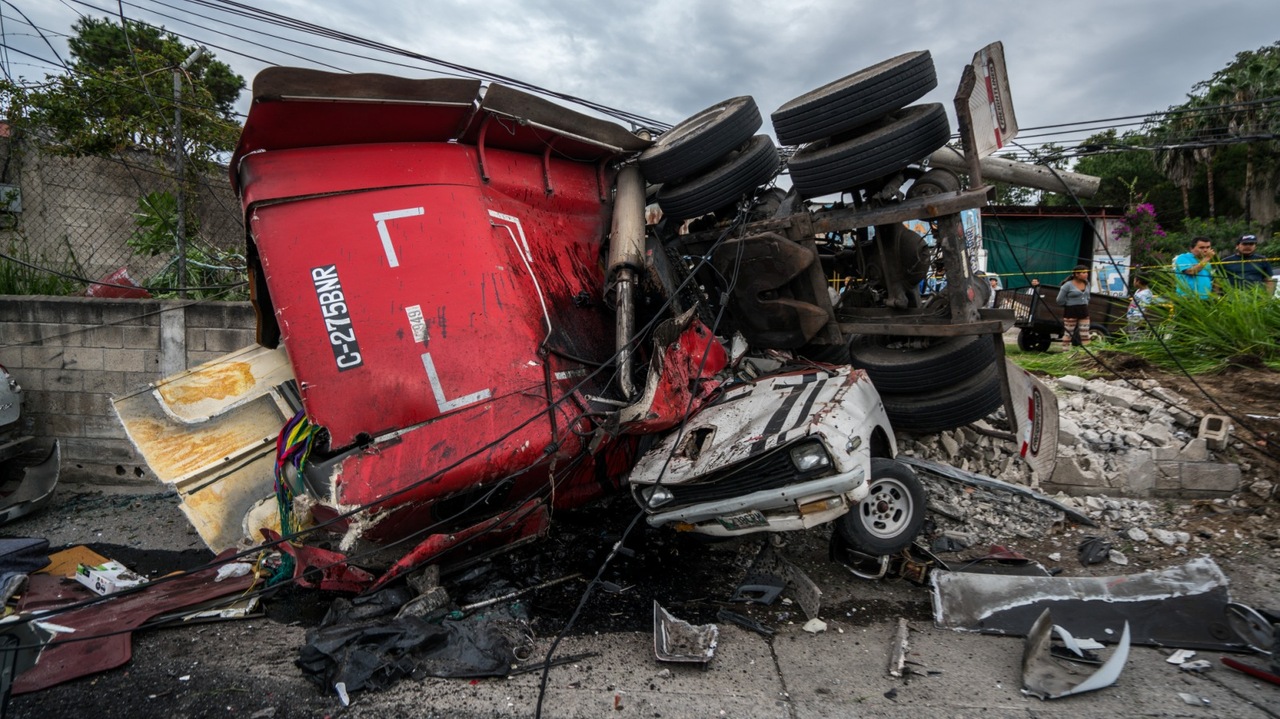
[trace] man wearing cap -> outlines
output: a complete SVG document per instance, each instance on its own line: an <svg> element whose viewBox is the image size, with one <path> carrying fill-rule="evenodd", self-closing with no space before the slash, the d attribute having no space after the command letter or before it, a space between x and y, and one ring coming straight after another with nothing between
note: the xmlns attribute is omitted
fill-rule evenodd
<svg viewBox="0 0 1280 719"><path fill-rule="evenodd" d="M1241 236L1236 245L1236 253L1222 258L1222 264L1225 280L1238 289L1265 287L1267 294L1274 294L1275 285L1272 266L1267 260L1254 258L1258 240L1252 233Z"/></svg>

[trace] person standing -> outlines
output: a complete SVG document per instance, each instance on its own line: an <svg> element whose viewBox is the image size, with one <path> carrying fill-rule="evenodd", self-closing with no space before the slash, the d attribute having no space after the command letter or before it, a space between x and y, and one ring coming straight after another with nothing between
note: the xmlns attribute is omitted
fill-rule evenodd
<svg viewBox="0 0 1280 719"><path fill-rule="evenodd" d="M1154 300L1154 294L1144 276L1134 275L1131 284L1135 288L1126 313L1127 324L1129 334L1133 336L1140 336L1143 327L1149 322L1148 309Z"/></svg>
<svg viewBox="0 0 1280 719"><path fill-rule="evenodd" d="M1212 277L1210 265L1215 253L1208 237L1199 236L1192 239L1188 252L1177 255L1172 262L1176 278L1176 293L1181 296L1194 295L1207 300L1212 290Z"/></svg>
<svg viewBox="0 0 1280 719"><path fill-rule="evenodd" d="M1222 266L1223 274L1228 283L1239 289L1265 287L1267 295L1273 294L1275 289L1274 273L1271 265L1266 259L1255 259L1254 254L1257 247L1257 237L1252 234L1245 234L1237 241L1235 253L1222 258Z"/></svg>
<svg viewBox="0 0 1280 719"><path fill-rule="evenodd" d="M1077 265L1072 272L1071 278L1060 287L1056 302L1062 307L1062 313L1064 330L1063 337L1063 349L1071 347L1073 335L1078 337L1081 345L1087 345L1089 341L1090 324L1089 307L1090 296L1089 281L1089 269L1083 265Z"/></svg>

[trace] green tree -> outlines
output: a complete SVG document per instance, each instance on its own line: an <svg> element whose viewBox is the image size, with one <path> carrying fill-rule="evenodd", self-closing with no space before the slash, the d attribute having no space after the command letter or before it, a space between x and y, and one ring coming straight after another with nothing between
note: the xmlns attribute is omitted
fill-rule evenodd
<svg viewBox="0 0 1280 719"><path fill-rule="evenodd" d="M6 81L0 84L0 93L8 98L7 114L12 123L42 132L58 143L60 152L85 155L107 155L130 147L141 148L163 156L172 155L174 132L173 71L195 50L169 31L129 20L123 26L110 20L83 17L73 25L73 36L69 42L72 57L66 73L46 76L44 84L29 86ZM225 64L207 53L182 73L182 133L187 156L196 165L208 165L216 155L233 150L240 129L231 108L246 83Z"/></svg>
<svg viewBox="0 0 1280 719"><path fill-rule="evenodd" d="M1126 132L1120 135L1113 129L1089 137L1077 146L1078 159L1073 169L1078 172L1099 177L1101 182L1098 192L1088 202L1093 205L1121 207L1128 207L1136 196L1144 197L1162 212L1179 205L1180 195L1176 186L1167 180L1157 167L1154 154L1150 148L1150 138L1140 132Z"/></svg>

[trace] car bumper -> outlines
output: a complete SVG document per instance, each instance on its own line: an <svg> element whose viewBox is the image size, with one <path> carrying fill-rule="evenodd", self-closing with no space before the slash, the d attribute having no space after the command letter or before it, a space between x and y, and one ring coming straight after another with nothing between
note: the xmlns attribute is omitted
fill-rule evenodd
<svg viewBox="0 0 1280 719"><path fill-rule="evenodd" d="M676 524L689 531L718 536L734 536L763 531L788 531L807 528L831 521L847 512L855 504L867 496L869 488L863 466L859 466L849 471L779 488L760 491L734 498L685 506L667 511L656 511L646 519L654 527ZM740 526L740 516L755 512L748 526Z"/></svg>

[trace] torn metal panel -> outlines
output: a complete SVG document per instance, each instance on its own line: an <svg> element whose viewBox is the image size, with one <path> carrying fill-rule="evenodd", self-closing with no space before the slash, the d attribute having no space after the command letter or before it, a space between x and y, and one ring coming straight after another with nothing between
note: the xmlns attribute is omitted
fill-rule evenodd
<svg viewBox="0 0 1280 719"><path fill-rule="evenodd" d="M723 346L698 318L693 308L680 316L662 323L654 330L653 352L643 394L631 405L619 411L618 422L626 432L636 434L656 433L676 427L688 416L697 412L721 384L711 379L727 365L727 354Z"/></svg>
<svg viewBox="0 0 1280 719"><path fill-rule="evenodd" d="M749 571L748 582L753 577L758 580L753 583L760 586L780 584L787 589L809 619L817 618L820 614L822 591L800 568L786 558L771 545L766 543L757 555Z"/></svg>
<svg viewBox="0 0 1280 719"><path fill-rule="evenodd" d="M1127 661L1131 640L1129 623L1125 622L1117 645L1111 656L1096 670L1086 675L1081 672L1085 667L1053 655L1050 650L1052 635L1056 632L1067 647L1077 655L1083 655L1072 635L1064 628L1053 624L1050 609L1045 608L1032 626L1025 641L1022 665L1023 691L1043 699L1053 699L1100 689L1115 684Z"/></svg>
<svg viewBox="0 0 1280 719"><path fill-rule="evenodd" d="M131 441L160 480L173 486L182 500L181 508L208 547L217 552L234 546L244 537L242 520L256 502L273 495L273 473L277 436L285 421L297 411L297 400L289 388L293 373L284 349L268 350L255 344L159 381L146 389L113 399L113 405Z"/></svg>
<svg viewBox="0 0 1280 719"><path fill-rule="evenodd" d="M997 492L1009 493L1029 498L1065 515L1075 522L1087 526L1096 526L1096 523L1085 514L1036 491L1024 486L1009 483L989 477L959 469L942 463L918 457L901 456L896 459L921 471L952 482Z"/></svg>
<svg viewBox="0 0 1280 719"><path fill-rule="evenodd" d="M1111 641L1116 627L1127 621L1132 627L1132 641L1137 644L1198 649L1237 650L1243 646L1228 626L1224 612L1228 602L1227 579L1213 560L1203 556L1178 567L1126 576L1096 577L1040 577L977 574L937 571L932 575L935 622L942 627L993 634L1025 636L1041 612L1050 607L1061 624L1099 640Z"/></svg>
<svg viewBox="0 0 1280 719"><path fill-rule="evenodd" d="M686 621L675 618L655 601L653 605L654 613L654 643L655 657L660 661L706 664L713 658L718 640L718 627L713 624L695 626Z"/></svg>

